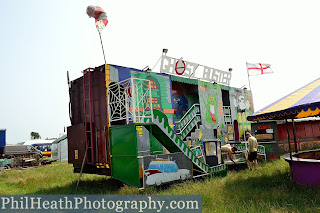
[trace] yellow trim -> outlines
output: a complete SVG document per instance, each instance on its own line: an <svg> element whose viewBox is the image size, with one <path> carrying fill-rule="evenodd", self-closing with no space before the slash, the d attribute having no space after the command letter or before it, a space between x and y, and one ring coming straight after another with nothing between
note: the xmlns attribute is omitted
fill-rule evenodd
<svg viewBox="0 0 320 213"><path fill-rule="evenodd" d="M310 108L306 111L302 110L296 117L297 118L302 118L312 116L319 115L320 111L320 110L319 108L314 109L316 110L311 110Z"/></svg>
<svg viewBox="0 0 320 213"><path fill-rule="evenodd" d="M287 97L275 104L263 111L257 114L257 115L271 112L278 111L289 108L290 107L301 99L311 91L318 87L320 83L320 79L316 81L294 93Z"/></svg>
<svg viewBox="0 0 320 213"><path fill-rule="evenodd" d="M107 132L109 135L109 124L108 105L107 88L110 84L111 83L110 80L110 73L109 64L105 64L105 74L106 78L105 76L106 84L106 98L107 110L106 108L107 114ZM107 147L105 147L106 152L107 152L110 154L110 146L108 150L109 151L107 151ZM107 166L107 168L109 168L108 164L106 164ZM109 156L112 157L112 156L113 155ZM106 154L107 156L107 153L105 153Z"/></svg>
<svg viewBox="0 0 320 213"><path fill-rule="evenodd" d="M103 165L105 164L102 163L98 163L100 164L96 165L96 168L108 168L109 169L110 168L108 164Z"/></svg>
<svg viewBox="0 0 320 213"><path fill-rule="evenodd" d="M110 75L109 64L105 64L105 74L106 88L109 86L110 82Z"/></svg>
<svg viewBox="0 0 320 213"><path fill-rule="evenodd" d="M173 124L169 124L169 126L173 129L175 125Z"/></svg>
<svg viewBox="0 0 320 213"><path fill-rule="evenodd" d="M252 121L265 120L270 120L276 117L280 117L289 116L293 114L298 113L294 118L303 118L318 115L320 115L320 109L318 107L314 110L311 110L310 107L307 111L301 110L299 113L299 110L292 111L288 112L278 113L267 116L258 116Z"/></svg>
<svg viewBox="0 0 320 213"><path fill-rule="evenodd" d="M153 161L168 161L168 159L156 159Z"/></svg>

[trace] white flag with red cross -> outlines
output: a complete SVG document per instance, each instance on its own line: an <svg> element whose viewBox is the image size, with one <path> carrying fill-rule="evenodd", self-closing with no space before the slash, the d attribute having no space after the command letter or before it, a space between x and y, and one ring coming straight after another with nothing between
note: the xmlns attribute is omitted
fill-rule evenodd
<svg viewBox="0 0 320 213"><path fill-rule="evenodd" d="M247 63L248 74L249 76L260 75L264 74L273 73L272 68L271 70L271 66L270 64L256 63Z"/></svg>

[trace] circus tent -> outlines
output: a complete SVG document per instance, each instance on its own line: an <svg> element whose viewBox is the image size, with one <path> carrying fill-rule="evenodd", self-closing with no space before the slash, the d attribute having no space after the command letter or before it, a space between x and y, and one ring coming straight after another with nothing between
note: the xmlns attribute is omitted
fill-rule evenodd
<svg viewBox="0 0 320 213"><path fill-rule="evenodd" d="M247 120L251 121L268 120L276 120L291 119L302 118L319 115L320 111L320 77L312 82L297 90L280 99L260 110L256 112L249 116L248 116Z"/></svg>

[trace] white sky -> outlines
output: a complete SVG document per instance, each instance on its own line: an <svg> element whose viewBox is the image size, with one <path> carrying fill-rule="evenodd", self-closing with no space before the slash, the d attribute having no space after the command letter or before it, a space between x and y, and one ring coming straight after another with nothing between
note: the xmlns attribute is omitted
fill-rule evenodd
<svg viewBox="0 0 320 213"><path fill-rule="evenodd" d="M210 0L206 1L170 0L155 1L145 0L125 0L121 1L101 0L12 0L8 1L2 0L0 4L1 11L0 18L1 29L0 42L1 81L0 86L0 129L7 128L7 143L16 143L30 140L30 132L35 131L41 135L42 139L56 137L63 132L64 126L69 126L68 104L69 100L66 74L69 70L71 81L81 76L81 71L89 67L96 67L104 63L99 37L95 27L94 20L86 15L86 6L91 5L99 5L107 12L109 23L102 33L107 63L141 69L146 66L153 67L161 55L163 47L169 49L167 55L176 58L182 57L186 60L222 70L233 68L231 86L240 87L248 84L246 62L270 63L275 73L266 75L250 77L256 111L319 77L319 62L320 36L319 26L320 15L317 1L271 0L266 1L248 0Z"/></svg>

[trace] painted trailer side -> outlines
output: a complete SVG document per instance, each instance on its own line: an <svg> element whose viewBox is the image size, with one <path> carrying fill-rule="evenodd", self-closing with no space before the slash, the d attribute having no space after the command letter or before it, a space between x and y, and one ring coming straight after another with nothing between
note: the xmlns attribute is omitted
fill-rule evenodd
<svg viewBox="0 0 320 213"><path fill-rule="evenodd" d="M6 129L0 129L0 154L1 156L4 152L4 148L6 145Z"/></svg>
<svg viewBox="0 0 320 213"><path fill-rule="evenodd" d="M182 157L177 157L177 163L180 169L191 168L180 163L178 159L184 159L189 162L192 168L190 173L192 177L208 175L225 170L220 150L220 146L226 143L240 144L244 137L244 132L251 129L251 123L246 120L246 116L253 112L252 96L250 91L198 80L145 71L113 65L104 65L94 68L86 69L83 76L69 83L71 125L68 129L68 162L73 164L74 172L80 172L82 163L84 162L83 172L111 176L131 185L138 187L144 186L145 171L148 167L150 162L160 158L170 158L166 155L181 153ZM136 82L148 82L148 86ZM139 93L147 95L139 97ZM193 148L200 147L198 151ZM203 148L208 150L200 152ZM148 116L150 111L152 116Z"/></svg>

